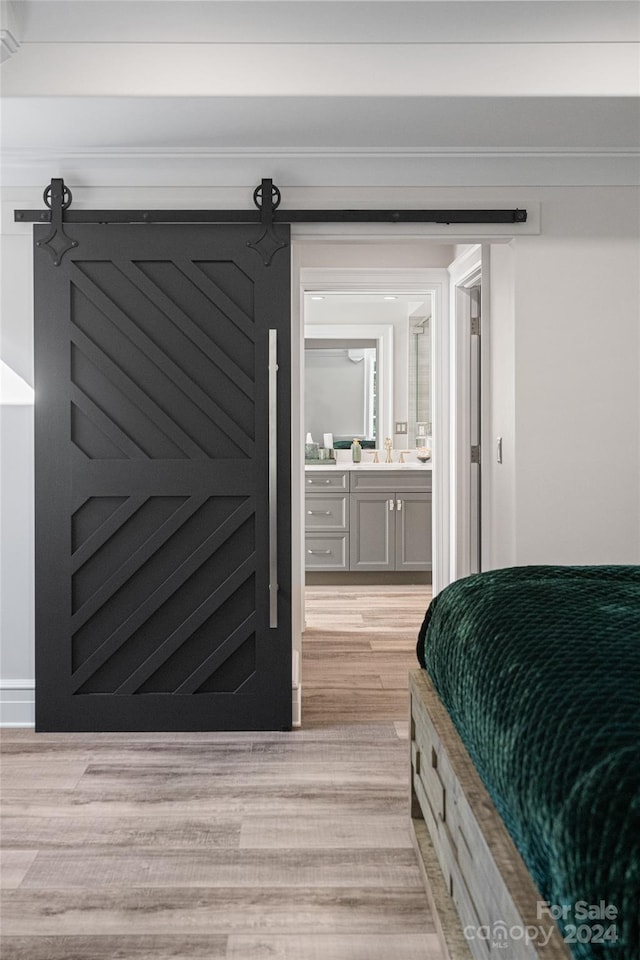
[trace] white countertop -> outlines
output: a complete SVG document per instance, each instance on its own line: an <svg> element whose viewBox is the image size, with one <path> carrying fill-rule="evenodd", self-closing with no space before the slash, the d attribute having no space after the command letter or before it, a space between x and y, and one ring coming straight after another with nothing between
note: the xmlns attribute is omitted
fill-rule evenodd
<svg viewBox="0 0 640 960"><path fill-rule="evenodd" d="M418 461L414 461L402 463L397 462L389 463L380 462L374 463L370 461L366 462L354 463L351 461L339 461L335 463L329 463L325 461L319 461L318 464L305 464L305 471L332 470L344 471L361 470L380 472L401 470L428 471L432 470L432 460L423 464Z"/></svg>

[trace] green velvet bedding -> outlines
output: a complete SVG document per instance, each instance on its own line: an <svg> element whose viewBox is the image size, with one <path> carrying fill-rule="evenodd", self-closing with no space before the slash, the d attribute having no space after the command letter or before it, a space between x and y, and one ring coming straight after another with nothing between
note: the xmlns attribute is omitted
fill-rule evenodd
<svg viewBox="0 0 640 960"><path fill-rule="evenodd" d="M565 905L566 921L558 920L573 955L581 960L640 960L640 566L571 567L529 566L481 573L453 583L434 598L426 614L418 642L418 661L428 672L502 818L544 898L551 904ZM584 910L605 901L608 916L583 918Z"/></svg>

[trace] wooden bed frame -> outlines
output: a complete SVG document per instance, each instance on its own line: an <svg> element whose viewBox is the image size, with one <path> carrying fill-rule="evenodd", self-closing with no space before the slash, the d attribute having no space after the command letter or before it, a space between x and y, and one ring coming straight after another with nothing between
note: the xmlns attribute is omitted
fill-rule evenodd
<svg viewBox="0 0 640 960"><path fill-rule="evenodd" d="M543 900L488 794L445 708L439 698L425 670L417 669L409 673L411 772L411 820L413 839L446 960L571 960L571 954L558 928L548 915L537 917L538 902Z"/></svg>

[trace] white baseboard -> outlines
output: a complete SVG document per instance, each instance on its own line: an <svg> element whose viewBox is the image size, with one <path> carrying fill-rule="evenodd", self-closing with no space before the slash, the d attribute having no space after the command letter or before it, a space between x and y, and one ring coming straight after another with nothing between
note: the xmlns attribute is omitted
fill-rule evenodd
<svg viewBox="0 0 640 960"><path fill-rule="evenodd" d="M301 727L301 715L302 711L301 704L302 688L300 683L298 686L292 688L292 727Z"/></svg>
<svg viewBox="0 0 640 960"><path fill-rule="evenodd" d="M35 723L35 682L31 679L9 679L0 681L0 727L14 728L19 727L33 727Z"/></svg>

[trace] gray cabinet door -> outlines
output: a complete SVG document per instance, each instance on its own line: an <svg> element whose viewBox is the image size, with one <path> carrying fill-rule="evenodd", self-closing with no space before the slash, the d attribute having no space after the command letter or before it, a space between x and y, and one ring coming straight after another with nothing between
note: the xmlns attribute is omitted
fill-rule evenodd
<svg viewBox="0 0 640 960"><path fill-rule="evenodd" d="M351 495L350 542L350 571L393 571L395 567L395 499L392 493L360 493Z"/></svg>
<svg viewBox="0 0 640 960"><path fill-rule="evenodd" d="M396 556L395 569L399 571L432 570L432 499L430 493L400 493L396 500L395 521L396 540L395 551Z"/></svg>

